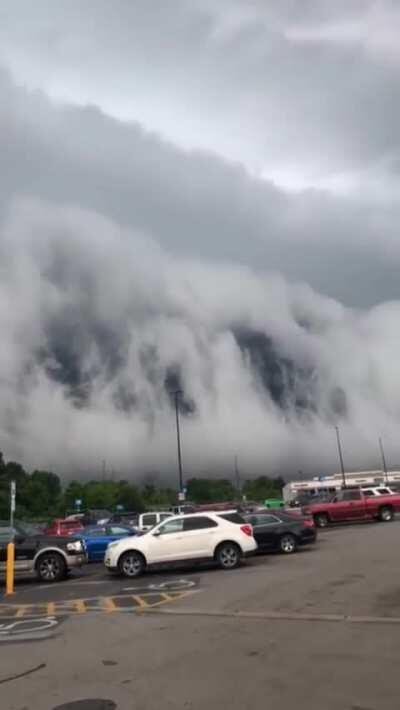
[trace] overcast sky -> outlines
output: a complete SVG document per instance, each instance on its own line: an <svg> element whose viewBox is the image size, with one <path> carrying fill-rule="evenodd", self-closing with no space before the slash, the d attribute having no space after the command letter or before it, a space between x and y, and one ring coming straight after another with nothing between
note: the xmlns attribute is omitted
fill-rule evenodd
<svg viewBox="0 0 400 710"><path fill-rule="evenodd" d="M389 461L400 462L397 432L400 403L398 274L400 263L399 217L400 5L394 0L165 0L161 2L122 0L75 3L65 0L5 0L0 7L0 225L1 275L0 436L6 457L20 457L28 465L55 466L62 473L97 470L104 458L116 469L137 474L144 470L173 471L176 464L168 387L172 381L184 389L183 420L186 465L191 474L231 465L236 452L247 474L337 469L332 427L339 423L348 446L349 467L378 464L377 435L387 440ZM316 451L316 436L326 445Z"/></svg>

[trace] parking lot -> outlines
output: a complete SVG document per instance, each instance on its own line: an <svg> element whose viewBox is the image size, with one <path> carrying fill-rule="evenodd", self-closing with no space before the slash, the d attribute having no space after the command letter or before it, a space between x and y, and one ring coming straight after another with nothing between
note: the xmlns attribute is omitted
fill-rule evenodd
<svg viewBox="0 0 400 710"><path fill-rule="evenodd" d="M152 573L132 582L107 576L101 565L92 565L58 585L41 585L34 582L20 582L12 599L2 599L0 611L0 675L2 710L50 710L77 700L103 700L97 710L153 709L160 704L165 708L253 708L257 707L338 710L382 710L398 708L398 649L400 637L400 574L398 562L400 520L387 524L368 523L328 529L320 534L316 545L287 556L272 554L249 559L240 569L226 572L211 568L178 570L168 574Z"/></svg>

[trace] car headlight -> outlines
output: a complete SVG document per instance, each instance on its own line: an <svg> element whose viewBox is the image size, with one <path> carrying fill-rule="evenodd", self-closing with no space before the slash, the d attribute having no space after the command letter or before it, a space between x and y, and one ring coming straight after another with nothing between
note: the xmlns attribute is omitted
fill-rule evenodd
<svg viewBox="0 0 400 710"><path fill-rule="evenodd" d="M116 541L110 542L107 547L107 549L110 548L114 547L118 545L120 541L118 540Z"/></svg>
<svg viewBox="0 0 400 710"><path fill-rule="evenodd" d="M78 540L78 541L66 543L68 544L66 546L68 551L73 552L78 552L83 551L83 545L81 540Z"/></svg>

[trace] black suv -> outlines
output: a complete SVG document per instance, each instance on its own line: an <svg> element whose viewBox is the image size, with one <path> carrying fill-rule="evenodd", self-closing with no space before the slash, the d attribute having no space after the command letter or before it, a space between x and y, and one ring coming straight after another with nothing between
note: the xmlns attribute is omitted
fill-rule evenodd
<svg viewBox="0 0 400 710"><path fill-rule="evenodd" d="M36 531L33 526L19 522L14 524L14 529L10 528L9 522L0 521L0 577L5 574L7 557L7 545L11 538L14 537L15 549L15 575L35 574L39 580L49 583L59 581L65 577L71 568L81 566L87 562L86 548L84 541L76 538L56 536L49 536Z"/></svg>

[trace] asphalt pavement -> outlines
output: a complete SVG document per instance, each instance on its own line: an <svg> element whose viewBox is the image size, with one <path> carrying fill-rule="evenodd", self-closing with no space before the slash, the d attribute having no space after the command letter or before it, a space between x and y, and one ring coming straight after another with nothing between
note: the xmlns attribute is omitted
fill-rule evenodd
<svg viewBox="0 0 400 710"><path fill-rule="evenodd" d="M50 586L19 582L15 596L0 606L0 684L1 710L53 710L67 703L92 700L92 704L76 706L76 710L145 710L157 707L200 710L227 707L241 710L258 707L306 710L398 710L397 650L400 642L400 569L397 563L400 522L387 524L366 523L327 530L320 534L316 545L288 557L274 554L252 558L238 570L226 572L210 568L149 574L134 582L109 577L100 565L91 565L64 583Z"/></svg>

